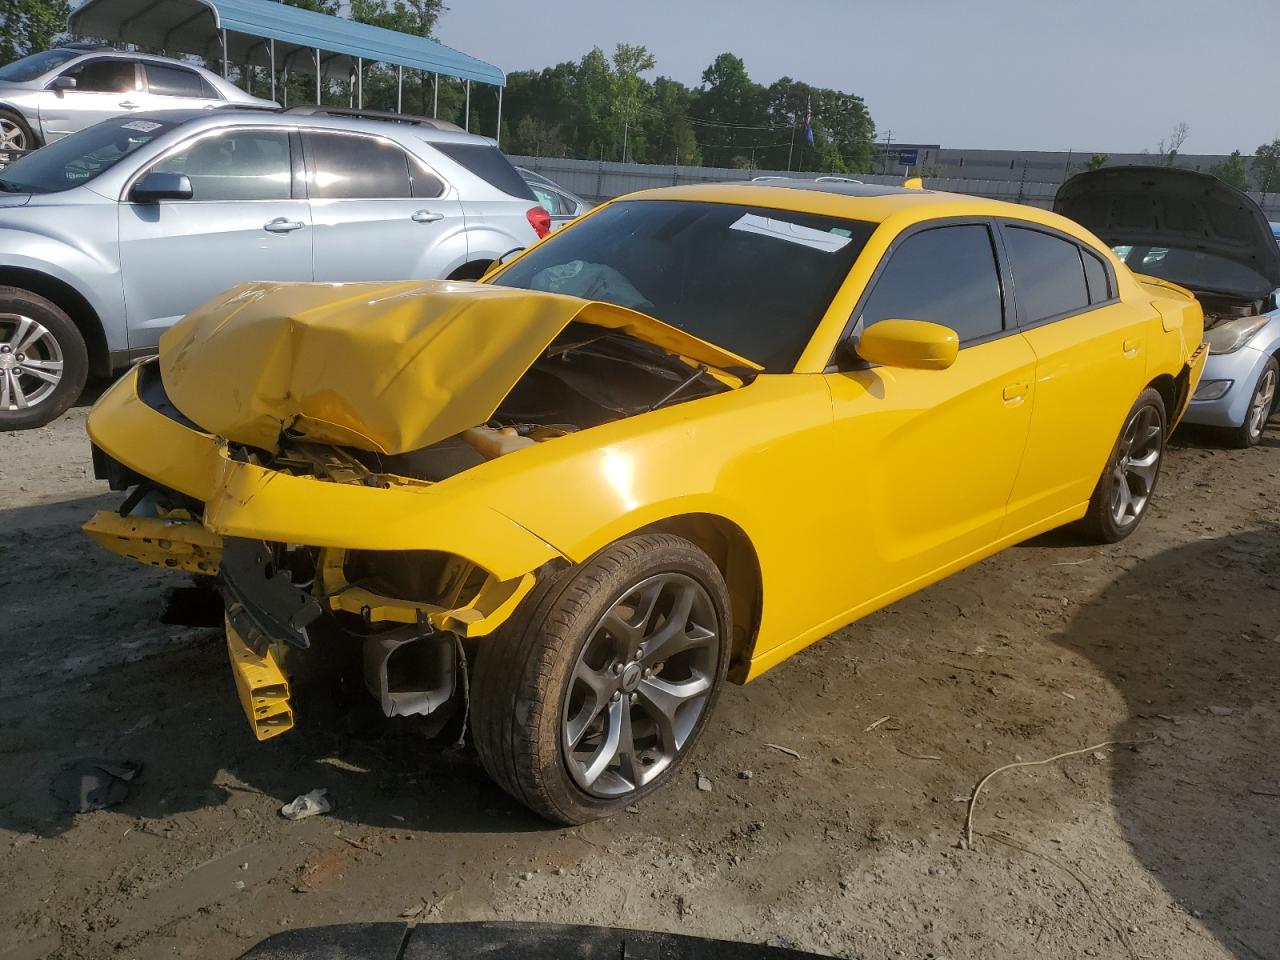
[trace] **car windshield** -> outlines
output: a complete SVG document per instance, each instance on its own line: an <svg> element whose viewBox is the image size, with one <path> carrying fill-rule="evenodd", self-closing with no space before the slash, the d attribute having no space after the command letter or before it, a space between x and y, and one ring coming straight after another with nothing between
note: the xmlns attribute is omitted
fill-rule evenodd
<svg viewBox="0 0 1280 960"><path fill-rule="evenodd" d="M17 82L28 82L54 69L84 52L62 48L56 48L27 55L0 68L0 81Z"/></svg>
<svg viewBox="0 0 1280 960"><path fill-rule="evenodd" d="M499 273L494 284L560 293L607 302L640 311L757 363L770 372L790 372L876 224L789 211L717 203L647 200L617 202L557 234Z"/></svg>
<svg viewBox="0 0 1280 960"><path fill-rule="evenodd" d="M1271 285L1266 276L1237 261L1199 250L1138 244L1140 245L1113 245L1112 251L1135 272L1171 281L1197 291L1226 293L1244 290L1267 291Z"/></svg>
<svg viewBox="0 0 1280 960"><path fill-rule="evenodd" d="M7 192L49 193L62 191L87 183L130 154L174 127L172 122L138 118L117 118L100 123L47 145L5 167L0 173L0 188Z"/></svg>

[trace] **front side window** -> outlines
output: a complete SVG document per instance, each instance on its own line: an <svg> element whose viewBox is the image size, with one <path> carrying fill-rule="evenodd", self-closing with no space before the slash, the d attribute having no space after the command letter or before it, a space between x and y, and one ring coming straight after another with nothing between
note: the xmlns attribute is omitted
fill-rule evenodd
<svg viewBox="0 0 1280 960"><path fill-rule="evenodd" d="M201 138L185 148L160 160L151 168L151 172L185 174L191 181L194 201L284 200L291 197L291 170L288 135L285 131L264 129L246 129L225 132Z"/></svg>
<svg viewBox="0 0 1280 960"><path fill-rule="evenodd" d="M63 191L90 181L130 154L174 128L171 122L135 117L122 117L107 120L53 142L6 166L0 173L0 191L46 193Z"/></svg>
<svg viewBox="0 0 1280 960"><path fill-rule="evenodd" d="M642 312L757 363L770 372L791 372L874 228L875 224L813 214L729 204L682 201L647 200L616 202L554 234L493 278L497 285L552 292L608 302Z"/></svg>
<svg viewBox="0 0 1280 960"><path fill-rule="evenodd" d="M404 150L390 141L370 137L353 135L312 133L303 136L309 172L310 197L325 199L387 199L408 198L414 195L410 178L408 158Z"/></svg>
<svg viewBox="0 0 1280 960"><path fill-rule="evenodd" d="M1004 234L1012 270L1021 323L1029 324L1083 309L1091 303L1080 249L1075 243L1037 230L1018 227L1006 227Z"/></svg>
<svg viewBox="0 0 1280 960"><path fill-rule="evenodd" d="M49 50L31 54L0 67L0 81L13 82L27 82L36 79L44 74L81 55L82 51L60 48Z"/></svg>
<svg viewBox="0 0 1280 960"><path fill-rule="evenodd" d="M75 92L106 93L123 93L134 92L137 88L135 64L131 61L113 60L91 60L70 69L65 75L74 78L76 82Z"/></svg>
<svg viewBox="0 0 1280 960"><path fill-rule="evenodd" d="M153 95L203 99L206 95L202 78L193 71L161 64L147 63L144 67L147 79L149 93Z"/></svg>
<svg viewBox="0 0 1280 960"><path fill-rule="evenodd" d="M876 280L860 318L864 327L886 319L907 319L933 322L955 330L963 343L998 333L1003 329L1003 313L999 278L989 227L979 224L964 224L927 229L906 238L892 253L883 271Z"/></svg>

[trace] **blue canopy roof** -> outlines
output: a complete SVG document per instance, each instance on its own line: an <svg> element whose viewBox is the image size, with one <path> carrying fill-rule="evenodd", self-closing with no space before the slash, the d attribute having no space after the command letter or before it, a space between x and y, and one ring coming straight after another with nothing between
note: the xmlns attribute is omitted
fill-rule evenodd
<svg viewBox="0 0 1280 960"><path fill-rule="evenodd" d="M81 36L131 43L175 53L188 53L210 58L221 57L221 30L228 31L228 60L266 67L270 61L267 40L276 41L276 64L283 66L300 55L319 49L327 70L339 63L343 68L360 58L504 87L505 75L501 69L432 40L266 0L88 0L69 16L70 30Z"/></svg>

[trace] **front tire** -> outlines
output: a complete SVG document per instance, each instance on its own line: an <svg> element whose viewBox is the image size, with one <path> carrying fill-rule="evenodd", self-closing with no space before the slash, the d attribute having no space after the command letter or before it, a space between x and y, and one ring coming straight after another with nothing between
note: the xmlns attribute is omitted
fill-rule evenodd
<svg viewBox="0 0 1280 960"><path fill-rule="evenodd" d="M1101 543L1117 543L1132 534L1148 511L1163 460L1167 428L1164 401L1156 390L1147 387L1141 394L1129 413L1091 498L1088 511L1080 523L1083 533Z"/></svg>
<svg viewBox="0 0 1280 960"><path fill-rule="evenodd" d="M31 128L22 115L14 111L6 109L0 109L0 152L17 151L30 151L39 146Z"/></svg>
<svg viewBox="0 0 1280 960"><path fill-rule="evenodd" d="M65 312L45 298L18 288L0 286L0 430L30 429L47 424L66 411L82 393L88 373L88 351L82 334Z"/></svg>
<svg viewBox="0 0 1280 960"><path fill-rule="evenodd" d="M1266 362L1256 385L1247 410L1244 423L1238 427L1225 431L1225 438L1230 445L1238 449L1244 449L1257 445L1261 440L1268 421L1276 408L1277 393L1280 382L1280 364L1274 356Z"/></svg>
<svg viewBox="0 0 1280 960"><path fill-rule="evenodd" d="M507 624L481 644L471 687L471 727L483 767L504 790L545 818L563 824L578 824L616 813L670 782L692 751L717 700L728 666L731 625L727 592L721 572L697 546L675 535L657 533L632 536L611 544L583 563L541 583Z"/></svg>

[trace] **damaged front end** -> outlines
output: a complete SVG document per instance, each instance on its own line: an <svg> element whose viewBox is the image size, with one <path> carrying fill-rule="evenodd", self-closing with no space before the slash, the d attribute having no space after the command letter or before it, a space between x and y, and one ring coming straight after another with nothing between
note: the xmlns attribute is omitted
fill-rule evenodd
<svg viewBox="0 0 1280 960"><path fill-rule="evenodd" d="M164 335L158 362L137 367L101 397L89 419L96 471L116 489L131 491L119 513L99 512L84 528L103 547L142 563L215 578L225 606L226 644L242 707L258 740L275 737L295 724L287 666L321 629L359 657L365 686L387 716L431 715L463 690L463 641L486 636L506 620L548 567L566 562L559 550L507 516L484 485L514 456L601 424L736 387L750 374L750 363L629 310L560 296L463 284L247 285L202 308Z"/></svg>

